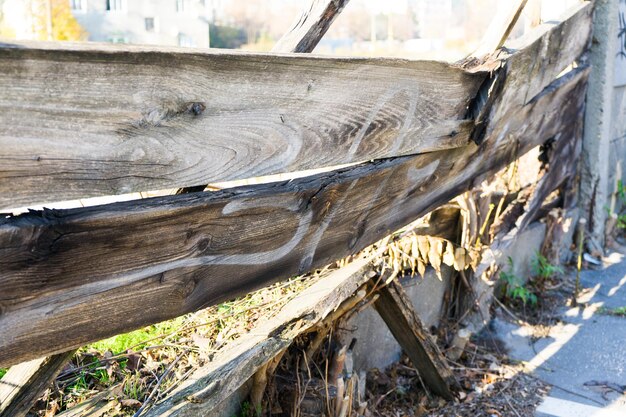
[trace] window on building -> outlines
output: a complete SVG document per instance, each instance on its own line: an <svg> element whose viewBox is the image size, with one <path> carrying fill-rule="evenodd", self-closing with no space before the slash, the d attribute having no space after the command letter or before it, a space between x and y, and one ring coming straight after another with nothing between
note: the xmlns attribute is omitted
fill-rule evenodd
<svg viewBox="0 0 626 417"><path fill-rule="evenodd" d="M155 28L155 19L152 17L149 17L145 18L145 30L149 32L154 32Z"/></svg>
<svg viewBox="0 0 626 417"><path fill-rule="evenodd" d="M176 11L180 13L184 12L186 4L185 5L185 0L176 0Z"/></svg>
<svg viewBox="0 0 626 417"><path fill-rule="evenodd" d="M127 37L126 36L118 35L113 35L108 38L109 42L114 43L129 43L129 41Z"/></svg>
<svg viewBox="0 0 626 417"><path fill-rule="evenodd" d="M126 0L106 0L106 10L109 11L121 12L126 10Z"/></svg>
<svg viewBox="0 0 626 417"><path fill-rule="evenodd" d="M193 39L189 36L179 32L178 37L178 45L180 46L187 47L191 47L195 46Z"/></svg>
<svg viewBox="0 0 626 417"><path fill-rule="evenodd" d="M86 6L87 0L70 0L70 7L72 11L79 12L85 12L86 10Z"/></svg>

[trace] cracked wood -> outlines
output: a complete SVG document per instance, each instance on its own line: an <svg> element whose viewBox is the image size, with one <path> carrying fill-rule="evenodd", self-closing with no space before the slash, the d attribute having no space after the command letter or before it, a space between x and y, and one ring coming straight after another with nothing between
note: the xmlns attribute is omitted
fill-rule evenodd
<svg viewBox="0 0 626 417"><path fill-rule="evenodd" d="M312 56L305 54L267 54L193 49L17 41L0 47L0 210L64 200L202 185L207 183L339 165L354 162L465 146L473 123L463 119L469 103L486 76L484 72L472 73L445 63L384 58L343 58Z"/></svg>
<svg viewBox="0 0 626 417"><path fill-rule="evenodd" d="M361 249L449 200L468 188L482 176L496 171L525 152L549 139L569 140L560 133L581 115L587 74L587 69L578 69L557 80L539 95L504 118L491 121L488 135L479 147L473 144L451 150L378 161L346 169L290 181L220 191L156 198L78 209L34 212L0 221L0 341L0 367L61 351L145 325L174 317L241 295L268 284L324 265Z"/></svg>

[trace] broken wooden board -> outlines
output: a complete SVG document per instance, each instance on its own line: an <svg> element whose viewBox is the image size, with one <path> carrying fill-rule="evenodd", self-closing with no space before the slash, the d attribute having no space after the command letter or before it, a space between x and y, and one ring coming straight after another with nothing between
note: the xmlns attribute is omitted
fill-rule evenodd
<svg viewBox="0 0 626 417"><path fill-rule="evenodd" d="M297 336L304 333L341 306L341 304L373 277L374 273L370 258L361 258L338 270L332 272L305 290L288 303L271 319L261 324L249 334L244 336L206 365L193 373L190 378L168 396L166 400L148 411L145 417L172 416L207 416L222 401L227 398L254 375L256 371L290 345Z"/></svg>
<svg viewBox="0 0 626 417"><path fill-rule="evenodd" d="M463 119L468 105L486 76L484 72L472 73L446 63L382 58L344 58L313 56L306 54L267 54L197 49L15 41L0 44L0 210L55 201L192 186L279 173L334 166L348 163L466 146L473 123Z"/></svg>
<svg viewBox="0 0 626 417"><path fill-rule="evenodd" d="M348 4L349 0L310 0L306 8L298 19L294 23L288 32L282 36L273 48L273 51L291 51L301 53L307 53L312 52L337 16L341 13L345 6Z"/></svg>
<svg viewBox="0 0 626 417"><path fill-rule="evenodd" d="M21 417L26 416L34 403L44 390L48 388L52 382L63 368L70 360L74 353L74 349L70 351L43 358L37 359L16 365L11 367L4 376L0 380L0 417Z"/></svg>
<svg viewBox="0 0 626 417"><path fill-rule="evenodd" d="M473 144L452 150L378 161L346 169L291 181L232 189L211 193L197 193L127 202L81 209L35 212L0 221L0 335L0 367L65 350L145 325L174 317L241 295L268 284L327 264L337 259L356 252L470 188L477 177L496 171L529 150L551 138L569 140L560 134L581 115L588 70L578 69L557 80L527 104L490 127L490 134L479 147Z"/></svg>
<svg viewBox="0 0 626 417"><path fill-rule="evenodd" d="M552 22L542 24L521 38L506 45L505 49L497 52L494 58L474 68L483 70L495 67L494 61L505 67L495 72L494 76L485 82L469 110L469 115L475 119L476 127L472 134L472 140L479 143L492 133L488 130L497 124L491 121L505 119L508 114L515 111L535 97L569 67L573 66L586 51L591 38L593 6L588 2L583 2L569 9L562 17L560 23Z"/></svg>
<svg viewBox="0 0 626 417"><path fill-rule="evenodd" d="M481 58L496 51L498 49L502 47L509 36L513 28L517 22L528 0L515 0L511 2L503 2L498 5L496 14L492 20L481 40L478 47L471 55L473 58Z"/></svg>
<svg viewBox="0 0 626 417"><path fill-rule="evenodd" d="M374 303L374 307L390 330L393 335L409 358L426 386L434 393L448 400L453 400L460 387L447 363L445 358L424 328L411 303L398 280L393 280L378 290L379 297Z"/></svg>

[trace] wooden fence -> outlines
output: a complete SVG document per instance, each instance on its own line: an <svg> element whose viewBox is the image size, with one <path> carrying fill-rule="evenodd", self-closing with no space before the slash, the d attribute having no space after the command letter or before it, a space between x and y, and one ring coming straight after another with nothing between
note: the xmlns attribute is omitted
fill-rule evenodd
<svg viewBox="0 0 626 417"><path fill-rule="evenodd" d="M317 268L354 253L453 198L533 148L549 142L564 150L579 140L588 69L581 58L590 40L592 5L582 2L559 21L545 24L496 53L457 64L382 58L339 58L280 53L265 54L130 46L24 42L0 43L0 209L45 204L56 201L182 187L182 194L65 210L38 210L0 218L0 367L66 351L100 339L194 311L246 293L279 280ZM305 52L312 49L346 2L315 1L309 16L279 43L280 51ZM356 165L295 179L207 192L192 192L210 183L348 164Z"/></svg>

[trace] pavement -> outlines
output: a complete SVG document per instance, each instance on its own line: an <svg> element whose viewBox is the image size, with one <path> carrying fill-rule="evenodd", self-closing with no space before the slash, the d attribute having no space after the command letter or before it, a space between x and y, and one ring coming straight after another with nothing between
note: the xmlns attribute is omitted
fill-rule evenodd
<svg viewBox="0 0 626 417"><path fill-rule="evenodd" d="M529 326L519 326L497 318L492 323L494 329L509 351L509 357L526 362L527 367L534 375L552 386L552 390L537 409L535 417L626 417L626 332L626 317L607 315L604 309L626 308L626 258L623 254L613 253L607 259L602 269L582 271L581 276L581 285L590 290L579 300L585 303L585 307L563 308L561 316L563 322L548 329L547 336L538 339L531 336L537 333Z"/></svg>

